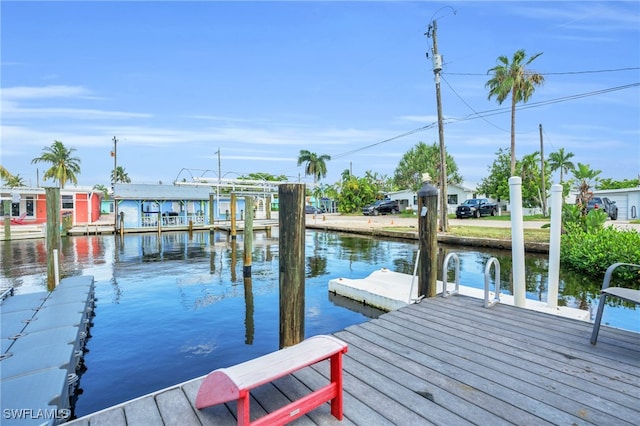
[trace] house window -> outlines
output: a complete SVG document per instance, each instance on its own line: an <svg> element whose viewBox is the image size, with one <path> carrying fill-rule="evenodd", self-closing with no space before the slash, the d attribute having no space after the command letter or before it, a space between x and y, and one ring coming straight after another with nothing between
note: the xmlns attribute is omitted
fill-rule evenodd
<svg viewBox="0 0 640 426"><path fill-rule="evenodd" d="M73 195L62 195L61 197L62 205L62 209L72 209L74 208Z"/></svg>
<svg viewBox="0 0 640 426"><path fill-rule="evenodd" d="M12 203L11 206L11 215L14 216L20 216L20 204L19 202L17 203Z"/></svg>
<svg viewBox="0 0 640 426"><path fill-rule="evenodd" d="M448 197L448 204L451 205L457 205L458 203L458 194L449 194Z"/></svg>
<svg viewBox="0 0 640 426"><path fill-rule="evenodd" d="M27 216L34 216L34 201L33 197L27 197L26 200L26 208Z"/></svg>

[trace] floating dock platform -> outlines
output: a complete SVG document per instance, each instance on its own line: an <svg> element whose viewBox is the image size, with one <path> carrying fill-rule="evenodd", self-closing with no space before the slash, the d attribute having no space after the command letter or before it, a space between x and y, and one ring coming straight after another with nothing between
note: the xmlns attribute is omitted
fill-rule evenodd
<svg viewBox="0 0 640 426"><path fill-rule="evenodd" d="M418 278L411 275L392 271L385 268L373 272L367 277L360 279L337 278L329 281L328 291L352 299L388 312L396 310L418 301ZM525 308L541 312L558 315L563 317L586 321L590 321L590 315L588 311L567 307L550 308L546 303L527 299ZM484 300L484 290L460 285L458 294ZM506 294L499 294L499 303L514 305L514 296ZM443 295L443 285L442 281L437 281L437 295ZM492 301L496 299L496 293L491 291L488 298ZM449 282L447 290L451 290L455 285Z"/></svg>
<svg viewBox="0 0 640 426"><path fill-rule="evenodd" d="M94 307L94 276L77 276L63 279L52 292L40 292L21 295L8 295L0 304L1 336L0 379L3 425L54 425L66 421L71 416L71 400L78 382L77 372L81 365Z"/></svg>

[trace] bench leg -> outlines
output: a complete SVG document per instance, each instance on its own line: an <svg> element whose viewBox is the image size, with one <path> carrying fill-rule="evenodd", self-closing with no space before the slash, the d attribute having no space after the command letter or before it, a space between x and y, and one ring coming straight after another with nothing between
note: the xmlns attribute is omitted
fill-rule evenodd
<svg viewBox="0 0 640 426"><path fill-rule="evenodd" d="M343 387L342 364L342 352L339 352L331 357L330 368L331 382L336 384L336 395L330 402L332 415L339 420L343 420Z"/></svg>
<svg viewBox="0 0 640 426"><path fill-rule="evenodd" d="M237 421L239 426L250 426L250 395L247 390L237 401Z"/></svg>

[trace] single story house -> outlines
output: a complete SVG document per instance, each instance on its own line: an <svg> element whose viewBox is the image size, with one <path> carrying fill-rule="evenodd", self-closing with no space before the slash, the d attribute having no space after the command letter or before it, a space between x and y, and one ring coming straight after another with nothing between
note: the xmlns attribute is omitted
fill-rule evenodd
<svg viewBox="0 0 640 426"><path fill-rule="evenodd" d="M115 184L113 200L116 204L118 227L121 219L125 229L156 228L160 220L162 227L185 226L191 221L195 226L211 225L211 217L214 221L221 220L230 220L231 208L231 198L229 194L218 194L214 188L202 185L127 184L126 184ZM251 196L253 200L254 217L258 219L266 217L266 211L271 207L268 203L268 199L265 195L236 193L236 219L242 220L245 208L245 196Z"/></svg>
<svg viewBox="0 0 640 426"><path fill-rule="evenodd" d="M0 187L0 198L4 201L11 201L10 217L22 224L43 224L47 222L46 192L45 188L17 187ZM60 189L61 217L71 216L73 225L87 224L98 220L101 213L101 202L104 194L91 188L75 187Z"/></svg>
<svg viewBox="0 0 640 426"><path fill-rule="evenodd" d="M629 220L638 219L640 216L640 187L633 188L629 188L606 190L594 190L593 193L594 196L606 197L615 202L618 209L618 220Z"/></svg>
<svg viewBox="0 0 640 426"><path fill-rule="evenodd" d="M451 184L447 185L448 213L455 213L457 207L468 199L477 198L478 194L476 192L469 184L465 183L466 184ZM409 190L390 192L386 194L386 198L398 201L402 210L413 210L414 212L418 210L418 197L416 192Z"/></svg>

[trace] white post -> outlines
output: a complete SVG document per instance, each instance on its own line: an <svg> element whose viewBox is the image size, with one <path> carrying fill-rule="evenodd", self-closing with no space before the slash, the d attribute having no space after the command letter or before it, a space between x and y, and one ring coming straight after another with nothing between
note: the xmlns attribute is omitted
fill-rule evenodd
<svg viewBox="0 0 640 426"><path fill-rule="evenodd" d="M560 251L562 206L562 195L563 187L559 184L554 184L551 189L551 207L550 230L549 261L547 300L547 306L553 309L557 308L559 280Z"/></svg>
<svg viewBox="0 0 640 426"><path fill-rule="evenodd" d="M56 249L53 250L54 264L54 281L55 287L57 287L59 283L59 269L58 250Z"/></svg>
<svg viewBox="0 0 640 426"><path fill-rule="evenodd" d="M520 177L514 176L509 178L510 194L511 227L512 237L512 258L513 282L514 302L516 306L522 307L526 306L525 264L524 245L523 219L522 204L522 181Z"/></svg>

